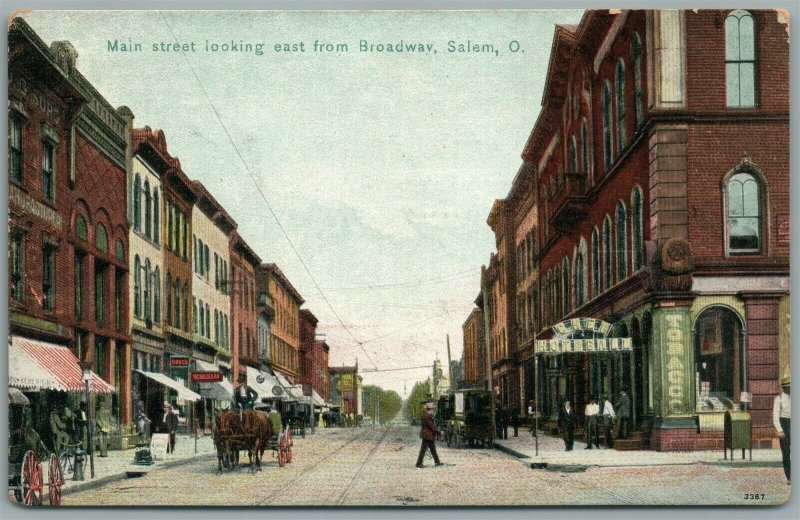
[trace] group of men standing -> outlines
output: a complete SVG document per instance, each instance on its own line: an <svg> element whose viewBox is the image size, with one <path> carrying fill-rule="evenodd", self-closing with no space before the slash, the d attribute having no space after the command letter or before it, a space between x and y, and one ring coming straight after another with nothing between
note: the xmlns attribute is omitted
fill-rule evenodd
<svg viewBox="0 0 800 520"><path fill-rule="evenodd" d="M615 410L609 396L605 396L602 401L602 407L595 396L591 398L584 410L586 429L586 439L587 445L585 449L592 449L592 445L599 450L600 438L599 430L601 422L604 428L606 446L610 449L614 446L613 426L615 421L619 423L618 437L622 439L628 438L630 431L631 406L630 399L625 391L622 391ZM560 409L558 419L564 440L566 451L572 451L573 447L576 422L576 412L570 401L566 400Z"/></svg>
<svg viewBox="0 0 800 520"><path fill-rule="evenodd" d="M498 403L495 408L495 426L496 430L495 434L497 439L503 440L508 439L508 430L511 426L514 430L514 437L518 437L518 431L520 423L518 410L514 409L510 411L505 408L502 404Z"/></svg>

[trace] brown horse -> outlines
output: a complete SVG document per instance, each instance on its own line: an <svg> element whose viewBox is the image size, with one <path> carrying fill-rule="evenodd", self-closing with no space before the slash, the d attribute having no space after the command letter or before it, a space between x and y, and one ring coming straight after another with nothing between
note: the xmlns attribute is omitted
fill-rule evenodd
<svg viewBox="0 0 800 520"><path fill-rule="evenodd" d="M250 438L249 454L248 452L251 463L251 471L261 471L261 460L267 444L273 435L273 428L268 414L260 411L248 410L243 411L242 426L242 432Z"/></svg>
<svg viewBox="0 0 800 520"><path fill-rule="evenodd" d="M233 468L238 462L238 448L235 441L226 437L242 434L242 424L239 415L229 410L222 410L217 417L216 422L216 430L214 440L218 458L218 471L221 472L223 467L228 468Z"/></svg>

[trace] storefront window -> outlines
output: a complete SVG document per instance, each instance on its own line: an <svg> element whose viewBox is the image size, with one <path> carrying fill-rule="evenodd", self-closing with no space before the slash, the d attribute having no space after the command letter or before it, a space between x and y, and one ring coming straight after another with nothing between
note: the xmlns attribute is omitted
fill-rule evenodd
<svg viewBox="0 0 800 520"><path fill-rule="evenodd" d="M742 352L741 322L736 314L727 308L716 307L704 311L698 318L695 324L695 348L698 409L713 407L713 399L730 399L735 402L739 401L740 393L743 389L744 362Z"/></svg>

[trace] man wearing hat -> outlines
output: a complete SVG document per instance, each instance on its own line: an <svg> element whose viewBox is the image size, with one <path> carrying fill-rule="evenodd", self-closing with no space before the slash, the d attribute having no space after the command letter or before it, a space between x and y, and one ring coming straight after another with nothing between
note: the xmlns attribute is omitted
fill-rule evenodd
<svg viewBox="0 0 800 520"><path fill-rule="evenodd" d="M420 438L423 439L416 464L416 468L424 468L423 460L427 450L430 450L436 466L444 465L439 460L435 445L435 441L442 433L436 426L435 422L432 416L432 412L434 408L434 403L428 403L424 406L424 410L421 419L421 423Z"/></svg>
<svg viewBox="0 0 800 520"><path fill-rule="evenodd" d="M790 377L786 376L781 379L781 393L775 397L773 407L773 424L778 433L782 455L783 466L788 485L790 482L790 419L791 411L790 388Z"/></svg>
<svg viewBox="0 0 800 520"><path fill-rule="evenodd" d="M258 395L251 387L247 385L247 376L241 373L238 378L238 385L234 391L234 400L240 411L252 409Z"/></svg>
<svg viewBox="0 0 800 520"><path fill-rule="evenodd" d="M167 449L167 453L173 453L176 439L176 432L178 424L178 420L177 415L173 412L169 402L165 401L163 405L163 414L159 428L161 432L169 434L169 443Z"/></svg>
<svg viewBox="0 0 800 520"><path fill-rule="evenodd" d="M630 422L631 416L631 406L630 399L626 391L622 390L619 401L616 406L616 410L619 426L618 437L622 439L627 439L629 435Z"/></svg>

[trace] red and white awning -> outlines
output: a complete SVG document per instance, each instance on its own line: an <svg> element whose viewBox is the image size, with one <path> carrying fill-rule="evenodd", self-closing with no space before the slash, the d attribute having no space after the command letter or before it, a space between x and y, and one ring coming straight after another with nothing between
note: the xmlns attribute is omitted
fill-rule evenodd
<svg viewBox="0 0 800 520"><path fill-rule="evenodd" d="M85 385L83 378L83 373L77 358L67 347L12 335L9 350L9 386L28 391L51 390L75 393L85 392ZM115 388L106 382L93 371L91 391L100 394L115 394Z"/></svg>

